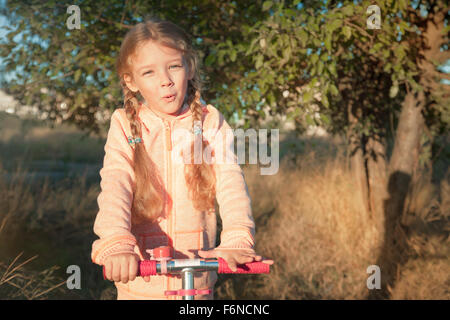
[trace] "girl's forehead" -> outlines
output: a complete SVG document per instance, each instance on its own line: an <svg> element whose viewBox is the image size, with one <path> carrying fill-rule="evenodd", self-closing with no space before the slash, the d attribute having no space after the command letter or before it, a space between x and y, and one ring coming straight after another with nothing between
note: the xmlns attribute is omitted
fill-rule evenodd
<svg viewBox="0 0 450 320"><path fill-rule="evenodd" d="M155 65L160 64L164 64L172 61L175 59L182 59L183 55L181 51L163 45L153 41L147 41L147 42L138 47L132 59L134 63L133 64L138 68L145 66Z"/></svg>

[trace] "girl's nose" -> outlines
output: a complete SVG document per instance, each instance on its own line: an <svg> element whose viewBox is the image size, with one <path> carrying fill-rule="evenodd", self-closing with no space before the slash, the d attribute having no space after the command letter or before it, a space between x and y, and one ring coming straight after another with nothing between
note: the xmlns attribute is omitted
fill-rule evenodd
<svg viewBox="0 0 450 320"><path fill-rule="evenodd" d="M169 86L173 85L173 83L168 74L163 74L161 77L161 85L164 86Z"/></svg>

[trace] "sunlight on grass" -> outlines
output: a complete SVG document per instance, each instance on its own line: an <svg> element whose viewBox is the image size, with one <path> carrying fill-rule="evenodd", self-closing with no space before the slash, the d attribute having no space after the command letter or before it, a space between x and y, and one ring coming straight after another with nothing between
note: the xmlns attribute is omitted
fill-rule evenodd
<svg viewBox="0 0 450 320"><path fill-rule="evenodd" d="M344 148L339 140L314 138L297 139L290 137L280 143L282 157L278 173L271 176L262 176L258 165L244 165L243 169L252 202L252 209L256 224L256 251L264 256L276 260L270 275L220 275L215 291L217 299L366 299L368 291L366 284L367 277L366 268L377 261L380 243L380 233L370 215L364 214L353 185ZM90 261L91 244L96 238L92 229L98 209L97 198L100 191L99 175L89 181L85 172L55 182L49 178L37 183L29 183L29 176L37 173L25 165L31 160L53 159L58 161L65 159L102 163L104 141L93 139L79 140L80 134L73 131L53 131L37 126L29 125L23 145L18 144L14 125L9 127L8 139L1 140L2 152L0 159L0 235L0 299L115 299L115 289L112 283L103 279L100 268ZM429 175L424 174L413 186L408 203L413 215L407 217L409 232L408 244L412 252L407 262L399 271L400 277L391 293L391 299L449 299L450 246L449 242L450 174L442 171L440 185L432 184ZM65 271L69 265L78 265L82 271L82 290L69 290L64 284L68 276ZM5 180L6 172L10 178Z"/></svg>

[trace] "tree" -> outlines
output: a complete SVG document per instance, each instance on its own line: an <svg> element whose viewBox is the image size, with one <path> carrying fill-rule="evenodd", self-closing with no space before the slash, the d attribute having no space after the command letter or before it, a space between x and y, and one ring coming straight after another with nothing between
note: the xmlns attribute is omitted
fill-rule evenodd
<svg viewBox="0 0 450 320"><path fill-rule="evenodd" d="M121 104L121 91L112 71L114 55L127 28L142 19L138 12L150 12L177 22L197 38L201 38L197 45L201 53L209 86L204 97L218 106L228 119L235 111L247 121L244 126L257 128L264 113L260 105L268 105L271 115L286 115L297 123L297 129L300 133L312 119L308 115L313 103L320 106L320 123L333 132L346 135L356 184L368 214L383 232L384 242L377 263L390 274L385 280L382 297L388 296L387 288L395 279L396 254L401 249L402 217L406 209L405 199L417 171L420 152L420 140L425 129L431 138L449 131L449 87L440 80L450 78L437 68L450 58L448 51L448 10L443 0L424 1L386 0L377 1L380 15L380 29L369 29L367 24L377 20L377 10L367 13L372 1L297 1L220 2L204 1L127 2L111 1L104 12L105 5L92 1L81 2L84 29L69 31L65 28L66 7L55 2L40 6L33 3L13 2L8 9L24 18L15 20L20 28L11 33L0 51L6 58L6 70L12 70L18 65L24 65L25 80L10 86L10 91L25 102L33 102L43 107L50 106L55 115L59 115L58 102L68 100L72 116L68 119L90 128L95 123L93 113L101 109L112 109ZM31 31L26 47L21 47L12 41L14 34L26 29ZM46 45L32 43L32 34L46 41ZM44 84L51 92L45 96L39 90Z"/></svg>
<svg viewBox="0 0 450 320"><path fill-rule="evenodd" d="M125 1L112 0L105 2L86 0L77 2L80 12L80 29L69 29L66 22L74 13L67 11L70 5L55 1L11 1L0 13L9 18L8 35L0 44L0 55L5 58L0 72L5 73L22 69L17 74L17 80L1 83L2 88L23 104L34 105L48 112L50 121L71 122L83 129L98 132L99 128L95 115L99 111L112 111L123 104L121 89L114 68L114 62L124 35L131 26L142 21L147 17L153 16L171 20L187 30L193 37L194 44L200 53L202 62L212 49L225 41L242 42L240 27L244 22L253 24L268 13L261 12L257 2L239 2L239 6L234 2L220 2L212 0L192 1ZM207 87L203 97L206 101L219 102L228 118L236 109L237 95L220 100L216 98L223 85L230 89L236 85L246 64L234 64L225 69L218 65L211 65L206 62L205 66ZM62 103L68 106L67 110L61 107Z"/></svg>
<svg viewBox="0 0 450 320"><path fill-rule="evenodd" d="M411 4L404 1L385 0L377 2L382 19L380 29L367 29L367 22L370 18L366 11L372 3L368 1L327 1L301 6L295 0L290 7L283 1L264 1L263 10L271 10L272 14L264 21L259 21L253 26L243 29L250 47L237 53L237 58L251 57L255 65L241 82L243 99L253 105L264 97L274 113L286 113L301 125L306 120L305 111L312 102L321 106L322 125L327 125L332 132L347 134L352 167L357 186L367 210L384 235L384 241L378 262L387 273L381 297L387 297L388 287L395 279L395 267L404 244L402 237L404 229L400 221L405 210L405 199L417 168L420 152L420 139L425 126L433 133L449 132L449 87L440 80L449 78L448 74L440 72L437 67L449 59L448 46L448 10L443 1L421 1ZM314 98L314 88L321 93L319 100ZM281 94L286 90L292 93L288 99ZM388 153L390 139L393 143L390 159ZM296 89L305 83L307 88L302 92ZM256 82L258 90L251 90ZM228 52L233 50L230 45Z"/></svg>

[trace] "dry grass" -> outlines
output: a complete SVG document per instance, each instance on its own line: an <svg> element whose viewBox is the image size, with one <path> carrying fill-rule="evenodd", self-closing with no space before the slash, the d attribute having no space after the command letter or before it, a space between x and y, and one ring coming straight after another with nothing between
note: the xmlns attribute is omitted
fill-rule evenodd
<svg viewBox="0 0 450 320"><path fill-rule="evenodd" d="M101 295L102 290L112 285L102 279L101 273L90 260L90 249L94 236L92 232L93 221L96 211L96 198L98 194L98 186L86 186L84 175L76 180L69 182L51 183L48 179L41 185L36 186L27 184L20 168L13 174L13 179L9 182L2 179L4 171L0 169L0 188L6 192L0 193L0 242L2 246L0 253L0 299L95 299ZM82 271L82 290L69 290L65 284L68 276L66 270L69 265L79 265ZM22 256L34 256L22 262L18 262Z"/></svg>
<svg viewBox="0 0 450 320"><path fill-rule="evenodd" d="M257 247L259 252L274 259L276 263L270 276L255 278L257 285L244 293L247 297L255 296L273 299L342 299L363 298L367 292L366 283L366 268L377 260L376 249L379 244L378 234L371 220L363 214L354 195L354 188L341 156L320 164L316 161L314 152L301 158L294 168L286 162L282 163L278 174L262 178L256 168L249 168L245 173L252 199L257 203L253 207L256 220L264 219L264 208L273 208L272 217L266 217L268 223L257 228Z"/></svg>
<svg viewBox="0 0 450 320"><path fill-rule="evenodd" d="M257 252L276 260L270 276L252 276L247 278L229 277L224 279L217 291L219 299L232 299L237 298L252 299L256 297L268 299L366 299L369 291L366 286L368 265L376 264L382 239L374 221L364 213L358 199L343 155L317 154L311 151L282 163L278 174L271 176L261 176L257 167L246 167L245 174L253 202L254 215L257 222ZM448 213L448 185L441 185L441 197L429 182L423 181L415 188L412 196L421 213L416 221L416 226L421 221L422 230L411 225L410 246L416 245L416 252L405 265L400 268L400 279L391 292L392 299L449 299L449 273L450 267L448 233L444 230L448 224L444 213ZM438 220L443 224L437 228L442 232L439 237L426 237L423 228L431 229L431 222ZM423 277L424 272L431 276Z"/></svg>
<svg viewBox="0 0 450 320"><path fill-rule="evenodd" d="M73 126L65 125L60 125L53 128L41 121L34 119L21 119L16 116L0 112L0 126L2 134L0 136L0 160L6 169L14 171L18 169L16 164L20 162L26 164L36 160L60 160L68 162L98 162L102 160L103 154L104 138L97 138L92 136L87 136L82 132Z"/></svg>
<svg viewBox="0 0 450 320"><path fill-rule="evenodd" d="M276 260L270 275L221 275L216 288L216 298L224 299L365 299L368 293L366 285L368 266L376 263L381 239L375 223L364 212L352 184L344 154L334 141L311 139L307 143L290 140L285 145L295 143L295 153L287 155L286 150L280 150L284 156L277 174L270 176L261 176L258 165L244 166L245 179L249 188L256 225L256 252ZM113 284L103 280L100 269L90 261L91 244L95 238L92 227L98 209L96 201L99 191L99 183L88 184L84 176L55 183L48 181L39 186L30 185L22 177L26 168L16 167L12 181L3 180L3 169L0 162L0 242L0 299L116 299ZM416 182L410 196L409 207L412 214L405 219L410 228L408 243L412 253L407 262L399 270L399 279L391 291L391 299L449 299L449 249L450 180L448 174L439 185L432 184L427 176ZM82 290L68 290L62 281L68 277L65 271L69 265L79 265L82 272ZM7 155L15 154L14 161L30 156L30 152L24 154L23 146L13 143L13 133L10 140L0 142L9 148ZM82 150L94 148L92 142L77 142L76 149L68 149L69 154L83 154ZM37 129L46 143L60 144L49 130L46 135L43 129ZM39 139L31 139L37 132L30 128L30 144L39 145ZM71 140L75 133L71 132L63 141ZM54 157L71 157L64 153ZM99 153L103 154L103 146L99 145Z"/></svg>
<svg viewBox="0 0 450 320"><path fill-rule="evenodd" d="M48 299L54 294L61 293L61 286L65 285L65 280L55 275L55 271L60 267L54 266L41 271L37 271L32 268L29 268L29 264L39 256L36 255L21 262L19 262L24 252L20 252L9 264L0 260L0 297L3 299L24 299L29 300L44 299ZM10 214L4 216L0 224L0 236L6 228Z"/></svg>
<svg viewBox="0 0 450 320"><path fill-rule="evenodd" d="M449 277L450 267L450 258L449 242L439 237L433 237L426 240L417 235L414 239L415 245L421 246L421 254L416 258L410 259L403 267L400 271L399 281L396 284L391 293L391 299L414 299L450 300L450 281ZM432 254L433 251L437 254Z"/></svg>
<svg viewBox="0 0 450 320"><path fill-rule="evenodd" d="M46 269L40 272L28 269L26 265L38 256L35 256L24 261L25 262L18 263L19 258L22 256L23 252L14 258L14 260L8 265L0 261L0 296L4 299L24 299L28 300L47 299L52 295L62 291L55 289L60 289L67 282L54 274L54 273L59 267L55 266Z"/></svg>
<svg viewBox="0 0 450 320"><path fill-rule="evenodd" d="M450 227L449 221L450 215L450 171L447 175L441 182L439 195L437 187L429 183L430 176L423 175L416 184L413 190L410 209L412 213L409 219L410 233L408 244L413 253L410 259L400 271L399 280L391 292L391 299L437 299L450 300L450 241L449 237Z"/></svg>

